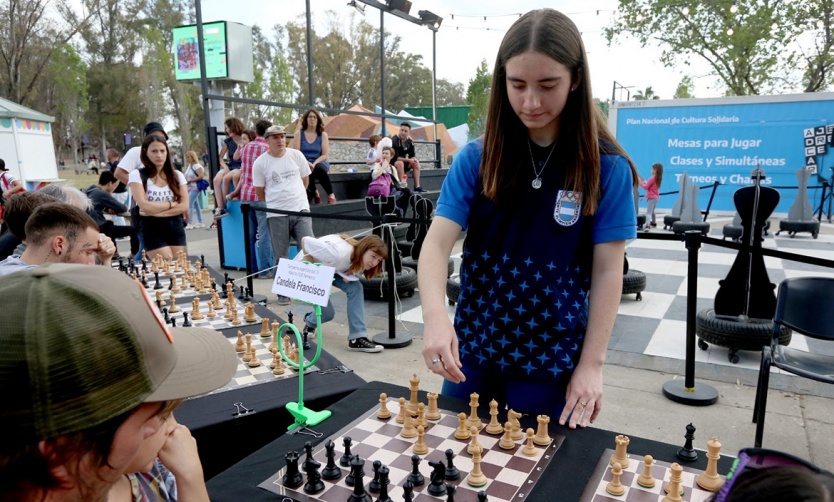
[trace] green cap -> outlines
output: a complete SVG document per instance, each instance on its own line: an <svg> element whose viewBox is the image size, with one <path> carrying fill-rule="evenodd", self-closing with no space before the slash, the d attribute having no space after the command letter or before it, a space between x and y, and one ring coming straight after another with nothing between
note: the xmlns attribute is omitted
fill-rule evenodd
<svg viewBox="0 0 834 502"><path fill-rule="evenodd" d="M4 403L0 410L0 427L5 437L29 442L84 430L129 411L142 403L184 398L209 392L228 383L238 366L232 345L221 333L201 328L170 328L164 321L142 285L117 271L100 266L56 264L7 275L0 283L0 390Z"/></svg>

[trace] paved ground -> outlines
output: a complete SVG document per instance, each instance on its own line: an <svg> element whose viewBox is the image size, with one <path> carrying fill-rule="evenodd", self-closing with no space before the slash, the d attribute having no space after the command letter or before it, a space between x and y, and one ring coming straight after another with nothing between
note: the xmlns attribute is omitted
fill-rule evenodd
<svg viewBox="0 0 834 502"><path fill-rule="evenodd" d="M719 391L719 403L705 407L688 407L664 398L661 389L665 382L683 378L684 362L674 351L682 352L679 319L666 319L678 299L667 296L679 296L679 284L674 291L665 293L647 290L642 302L635 302L633 295L623 298L605 369L604 408L595 426L615 432L683 445L686 424L692 422L697 428L695 445L702 450L710 437L718 436L724 446L722 452L732 454L744 447L752 446L755 428L751 421L755 393L756 355L748 353L736 367L726 362L726 349L710 349L709 353L699 355L696 373L696 386L710 385ZM834 422L834 401L828 388L812 385L798 393L796 381L783 376L782 390L770 390L764 446L785 451L806 458L827 469L834 470L834 436L830 432ZM435 391L440 390L441 380L426 370L420 355L422 324L419 314L419 292L412 298L402 299L396 330L413 336L413 343L407 348L386 350L380 354L348 353L346 341L347 329L343 294L337 292L333 297L337 310L336 320L324 326L324 347L365 379L398 383L405 386L413 373L420 375L422 388ZM680 266L681 257L673 252L685 252L683 245L639 239L628 245L632 263L652 273L649 282L661 283L681 274L672 270L648 268L657 264L649 261L659 255L673 269ZM814 240L807 234L788 240L784 234L772 245L834 259L834 227L824 223L820 240ZM204 254L208 263L220 269L216 233L204 229L188 230L189 253ZM388 331L388 308L386 303L366 300L367 325L372 334ZM675 350L661 355L651 341L664 334L658 325L671 323L677 328ZM268 294L269 307L284 317L287 309L274 303L270 280L255 280L255 293ZM708 276L698 278L706 285L699 292L699 304L710 299L716 278L708 263L703 267ZM777 266L770 279L776 282L791 274L787 266ZM728 216L713 217L713 236L720 235L720 228ZM297 314L310 309L306 306L294 304L288 308ZM726 265L727 257L719 257L717 261ZM664 306L663 314L657 314L657 306ZM233 271L231 275L239 277L243 272ZM630 344L626 340L644 340Z"/></svg>

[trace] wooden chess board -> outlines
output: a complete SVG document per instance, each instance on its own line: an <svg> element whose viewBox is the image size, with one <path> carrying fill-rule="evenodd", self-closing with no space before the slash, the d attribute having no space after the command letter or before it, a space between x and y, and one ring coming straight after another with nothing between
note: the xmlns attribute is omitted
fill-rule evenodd
<svg viewBox="0 0 834 502"><path fill-rule="evenodd" d="M644 456L629 453L629 468L624 468L620 480L626 491L623 495L615 496L608 493L605 488L612 478L609 461L615 450L607 448L601 457L579 502L659 502L667 495L663 489L671 476L671 463L656 460L652 469L652 474L656 480L655 486L651 488L646 488L637 484L637 478L644 470ZM705 501L714 494L704 490L698 486L695 480L703 471L691 468L679 462L683 469L681 485L684 491L682 499L688 502L700 502Z"/></svg>
<svg viewBox="0 0 834 502"><path fill-rule="evenodd" d="M183 321L183 312L187 312L193 327L198 327L207 328L215 330L222 330L230 328L238 328L242 329L257 324L261 324L262 318L255 313L255 321L247 322L244 318L244 302L236 298L237 309L239 324L233 324L231 320L225 318L225 304L226 300L220 298L221 308L215 310L216 317L212 318L207 317L209 310L208 303L210 300L210 295L201 296L198 308L205 318L198 320L193 319L192 314L193 309L191 303L192 297L175 298L176 303L180 311L172 314L169 311L169 316L176 319L177 327L182 327ZM168 295L166 294L162 297L168 302ZM162 307L170 309L170 305L166 305Z"/></svg>
<svg viewBox="0 0 834 502"><path fill-rule="evenodd" d="M485 490L491 502L504 502L525 500L564 440L563 436L554 436L550 446L537 446L537 456L529 457L521 453L525 440L518 440L512 451L498 448L499 435L491 435L481 430L479 441L483 448L481 468L488 480L487 486L476 488L469 486L465 480L473 466L470 455L466 451L469 441L455 439L454 433L460 423L456 414L441 409L441 419L430 422L423 438L429 447L429 453L421 456L420 471L426 479L424 484L414 488L414 501L421 502L447 500L427 494L431 471L428 461L446 461L445 451L450 448L455 454L454 463L461 473L460 480L445 482L457 485L456 500L476 501L478 491ZM343 438L350 437L352 441L351 451L365 460L363 483L367 485L373 478L372 464L376 459L389 468L389 496L394 500L402 500L402 486L412 470L412 447L418 438L405 439L398 435L403 427L394 420L399 411L397 399L389 399L388 407L392 414L391 419L383 420L376 417L378 406L370 410L329 438L324 438L314 451L314 457L323 467L327 464L325 445L329 439L336 443L336 461L344 453ZM303 485L291 490L281 484L284 468L258 486L297 502L345 502L354 490L344 482L350 469L339 466L344 476L334 481L323 480L325 487L324 491L314 495L304 494ZM303 449L299 454L303 463L304 455Z"/></svg>

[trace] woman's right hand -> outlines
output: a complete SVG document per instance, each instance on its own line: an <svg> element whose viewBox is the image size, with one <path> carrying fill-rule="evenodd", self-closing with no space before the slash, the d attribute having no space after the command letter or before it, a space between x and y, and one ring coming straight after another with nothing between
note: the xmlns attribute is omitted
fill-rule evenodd
<svg viewBox="0 0 834 502"><path fill-rule="evenodd" d="M462 364L459 357L458 340L452 324L446 316L435 316L424 319L423 342L422 352L426 366L431 371L454 383L465 381L465 376L461 370Z"/></svg>

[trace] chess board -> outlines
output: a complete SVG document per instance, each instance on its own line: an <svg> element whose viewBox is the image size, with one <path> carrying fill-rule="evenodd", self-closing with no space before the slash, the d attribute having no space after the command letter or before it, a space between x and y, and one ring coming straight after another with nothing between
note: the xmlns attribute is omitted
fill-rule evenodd
<svg viewBox="0 0 834 502"><path fill-rule="evenodd" d="M215 309L216 316L212 318L205 317L209 311L208 303L210 299L210 295L200 296L199 309L205 318L196 321L192 317L192 306L191 301L194 297L175 297L176 303L180 311L169 315L171 317L176 319L177 327L182 327L183 319L183 312L187 312L193 327L198 327L209 328L215 330L222 330L230 328L236 328L241 329L249 327L256 324L260 325L262 319L256 312L255 316L256 320L251 322L244 321L244 302L239 299L235 298L238 309L238 317L240 324L232 324L232 322L224 317L225 313L225 300L221 298L220 303L224 306L219 309ZM168 295L166 294L162 296L168 303ZM170 308L170 305L166 305L162 308Z"/></svg>
<svg viewBox="0 0 834 502"><path fill-rule="evenodd" d="M609 461L615 450L606 449L602 456L579 502L659 502L667 495L663 489L671 475L671 463L663 462L656 460L652 469L652 474L656 480L655 486L651 488L642 487L637 482L637 478L644 470L643 456L629 453L629 467L623 470L620 480L626 491L623 495L615 496L608 493L605 488L612 478ZM683 469L681 485L684 491L682 499L688 502L699 502L706 501L713 493L704 490L698 486L695 480L703 471L690 468L679 462Z"/></svg>
<svg viewBox="0 0 834 502"><path fill-rule="evenodd" d="M298 377L298 371L282 361L285 370L282 375L273 375L270 365L273 360L273 355L267 348L272 341L271 337L261 338L258 333L252 333L251 342L256 351L255 355L262 364L256 367L250 367L248 363L242 360L243 353L238 353L238 365L234 376L228 384L212 392L214 394L236 389L278 380L283 380ZM313 365L303 372L307 374L313 371L318 371L317 367ZM233 346L237 343L237 336L227 338Z"/></svg>
<svg viewBox="0 0 834 502"><path fill-rule="evenodd" d="M454 464L461 472L460 480L445 482L457 485L456 500L476 501L478 491L485 490L491 502L506 502L512 500L521 500L529 494L564 440L564 436L554 436L550 446L537 446L537 456L529 457L522 454L523 440L516 441L516 447L511 450L503 450L498 447L499 435L488 435L483 428L478 439L483 448L481 468L488 480L487 486L476 488L469 486L465 480L473 466L470 455L466 451L469 441L455 439L454 433L459 424L457 415L442 409L439 421L430 421L423 440L429 445L429 453L421 456L420 471L426 479L424 484L414 488L414 502L446 500L428 494L431 470L428 461L446 461L445 452L449 448L455 453ZM359 418L319 444L313 455L324 467L327 463L324 446L330 438L336 445L336 461L344 453L343 438L348 437L352 439L351 453L358 455L365 460L363 483L367 485L373 478L373 461L379 460L390 469L389 497L394 500L403 500L402 486L412 470L412 447L418 438L405 439L398 435L403 426L394 420L400 409L397 400L389 399L388 407L392 414L391 419L383 420L376 417L378 406L362 414ZM339 480L331 481L324 480L325 490L312 496L303 493L303 485L295 489L289 489L281 484L284 468L258 486L264 489L298 502L344 502L354 491L344 481L350 469L339 466L344 474ZM303 463L304 455L302 450L299 464Z"/></svg>

